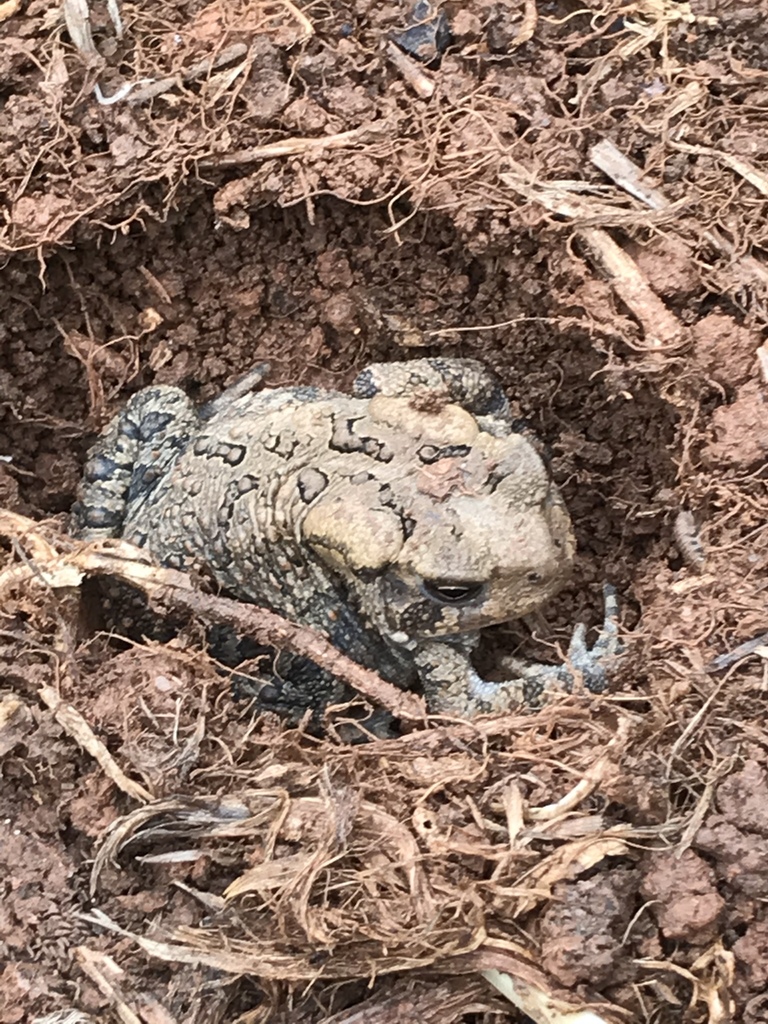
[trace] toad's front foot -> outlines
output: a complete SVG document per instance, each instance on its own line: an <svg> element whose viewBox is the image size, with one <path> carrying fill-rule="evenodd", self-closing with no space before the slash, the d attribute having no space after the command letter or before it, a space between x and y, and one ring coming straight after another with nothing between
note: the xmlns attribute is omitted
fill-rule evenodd
<svg viewBox="0 0 768 1024"><path fill-rule="evenodd" d="M623 653L623 646L619 638L619 604L616 590L611 584L604 584L604 620L597 640L591 648L586 645L587 626L581 622L575 626L565 662L558 666L526 663L523 659L507 659L504 667L509 667L524 680L524 695L526 702L534 705L540 703L546 692L553 689L571 692L578 683L597 695L608 688L616 659Z"/></svg>
<svg viewBox="0 0 768 1024"><path fill-rule="evenodd" d="M586 645L586 625L580 624L575 627L565 662L560 665L533 663L517 657L504 658L504 669L511 678L498 682L482 679L471 665L468 651L446 642L429 644L416 657L430 712L434 714L450 714L468 717L507 710L521 704L538 707L554 692L571 692L579 683L594 693L603 693L607 688L617 659L624 650L618 635L618 598L614 588L606 584L604 588L605 615L598 639L591 648Z"/></svg>

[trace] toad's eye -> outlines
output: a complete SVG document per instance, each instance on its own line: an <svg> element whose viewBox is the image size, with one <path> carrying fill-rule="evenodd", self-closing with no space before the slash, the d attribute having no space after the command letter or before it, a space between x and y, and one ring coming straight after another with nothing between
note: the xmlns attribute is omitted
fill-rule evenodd
<svg viewBox="0 0 768 1024"><path fill-rule="evenodd" d="M480 594L483 588L483 584L474 582L456 582L423 580L423 587L424 593L433 600L442 604L459 605L470 602Z"/></svg>

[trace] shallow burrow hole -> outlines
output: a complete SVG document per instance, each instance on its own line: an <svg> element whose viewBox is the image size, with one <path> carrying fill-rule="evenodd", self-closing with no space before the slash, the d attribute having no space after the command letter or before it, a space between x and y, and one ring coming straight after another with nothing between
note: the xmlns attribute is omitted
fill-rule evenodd
<svg viewBox="0 0 768 1024"><path fill-rule="evenodd" d="M260 360L272 363L268 385L309 383L345 389L365 363L438 354L478 356L499 372L518 413L542 436L575 523L580 556L571 586L545 609L544 637L563 646L575 621L600 622L602 580L617 584L631 639L608 698L558 701L486 741L464 740L471 723L415 731L386 747L324 744L261 716L255 724L199 649L119 648L90 625L72 657L58 615L74 623L77 595L34 593L12 604L3 672L5 686L26 698L29 729L3 764L3 912L12 940L9 990L19 1006L79 1003L105 1014L71 952L83 944L115 952L141 999L153 992L181 1019L222 1019L225 1008L210 972L167 967L109 941L76 912L94 904L85 878L101 831L133 806L40 701L39 684L58 687L124 767L157 795L240 796L255 778L284 779L292 801L322 798L327 815L349 809L348 790L407 828L442 900L444 932L388 888L366 903L366 886L349 887L350 870L368 878L377 861L358 845L327 880L321 873L307 905L320 923L339 920L335 893L357 892L362 909L343 902L345 935L371 920L398 920L397 941L413 966L426 922L439 969L454 977L455 921L475 941L518 942L577 1001L599 991L636 1019L700 1020L735 999L746 1022L760 1015L766 991L765 848L765 664L756 655L720 674L705 671L711 658L765 632L765 383L755 360L765 319L765 207L752 182L764 178L763 14L756 5L709 1L634 12L611 3L598 15L577 5L446 4L459 42L435 75L439 94L423 105L385 58L385 33L402 27L403 5L304 5L316 34L301 46L288 4L256 45L258 72L215 101L194 81L151 107L88 106L91 69L51 31L46 5L30 3L3 24L18 45L5 48L7 209L1 233L8 246L58 245L43 258L8 256L0 290L0 506L64 524L89 442L130 393L152 382L180 384L202 402ZM607 229L690 336L654 362L642 328L579 251L578 228L542 213L553 183L588 185L587 223L611 194L589 151L602 137L611 140L667 198L674 216L644 218L617 192ZM249 1012L261 1000L292 1007L272 1020L297 1020L290 982L270 983L263 964L286 963L305 982L333 959L355 980L309 986L307 1020L367 996L370 973L392 971L390 930L380 944L317 945L304 918L259 915L240 904L212 926L216 952L230 936L260 940L257 981L237 980L230 1009ZM201 906L173 885L179 876L216 895L259 859L258 836L222 867L210 838L199 866L167 872L127 853L101 884L94 903L134 930L201 922ZM107 95L125 81L189 66L229 29L210 18L216 4L129 8L130 64L119 48L99 81ZM314 152L273 171L240 158L250 145L364 128L370 120L386 130L347 152ZM596 776L599 788L542 830L522 835L519 860L505 861L513 837L505 787L519 787L525 809L546 806ZM690 510L706 550L706 567L683 563L671 536L678 510ZM362 199L401 189L445 214L312 197L326 187ZM609 842L599 862L574 875L571 842ZM486 652L491 669L526 630L495 629ZM520 194L499 190L511 156L524 170ZM114 36L105 6L91 3L98 45ZM537 9L535 37L518 46L523 9ZM299 848L285 830L275 859L280 867ZM625 856L613 856L616 822L629 826ZM310 197L288 210L268 203L278 195ZM376 819L362 812L355 825L364 843ZM487 145L491 163L455 165ZM541 872L554 862L562 871L548 893ZM65 112L64 129L51 136L53 108ZM217 189L187 176L190 167L215 179ZM504 864L498 889L487 887L494 863ZM555 657L549 646L526 643L534 657ZM728 244L722 253L710 241L725 225ZM700 154L679 152L679 140L704 147ZM90 209L90 224L65 228ZM177 204L161 223L152 212ZM459 847L433 845L458 835Z"/></svg>
<svg viewBox="0 0 768 1024"><path fill-rule="evenodd" d="M288 209L268 205L251 212L249 228L240 231L218 220L201 190L161 223L152 219L82 238L39 263L27 257L14 260L5 269L6 290L0 298L4 339L0 363L5 402L0 413L0 442L12 460L5 468L6 503L30 515L66 513L73 499L86 449L102 426L132 391L152 383L178 384L202 402L262 359L270 363L267 386L302 383L344 389L367 363L440 354L481 358L500 375L516 412L541 437L573 518L578 541L578 560L571 586L545 610L547 631L565 640L575 621L600 622L604 580L620 588L625 622L636 625L632 590L646 556L670 553L668 496L674 484L675 411L633 365L636 355L594 329L571 297L578 258L529 234L509 234L504 245L468 248L447 216L395 210L402 227L392 231L392 213L383 206L363 208L328 199ZM493 646L509 647L523 636L507 626L493 630Z"/></svg>

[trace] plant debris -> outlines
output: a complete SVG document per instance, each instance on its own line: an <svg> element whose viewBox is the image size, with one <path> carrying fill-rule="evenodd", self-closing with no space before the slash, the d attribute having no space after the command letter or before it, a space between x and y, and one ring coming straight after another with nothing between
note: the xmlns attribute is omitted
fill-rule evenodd
<svg viewBox="0 0 768 1024"><path fill-rule="evenodd" d="M150 4L0 1L0 509L0 761L1 775L0 1024L49 1020L268 1024L435 1022L755 1024L766 1016L768 751L763 726L768 665L768 434L765 329L768 324L768 27L762 5L731 0L607 0L603 3L311 3L283 0ZM541 709L466 722L425 718L420 700L335 661L367 699L392 706L403 719L402 736L355 746L292 728L232 696L230 675L205 654L203 621L218 613L279 644L309 644L317 658L336 657L320 639L156 570L122 546L80 546L64 532L85 452L95 433L132 391L151 383L181 385L203 403L260 361L272 363L271 383L344 388L364 364L414 355L480 357L501 375L520 421L541 437L579 535L573 585L531 622L493 629L478 656L484 673L503 672L504 655L565 645L574 621L599 622L603 581L621 590L627 654L613 693L567 695ZM191 619L172 642L140 644L104 634L90 577L106 570L140 577L156 597L184 602Z"/></svg>

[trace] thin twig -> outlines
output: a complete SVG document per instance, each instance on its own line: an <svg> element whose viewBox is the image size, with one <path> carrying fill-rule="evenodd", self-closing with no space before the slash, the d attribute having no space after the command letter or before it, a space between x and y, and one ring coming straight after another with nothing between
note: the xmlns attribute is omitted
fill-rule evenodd
<svg viewBox="0 0 768 1024"><path fill-rule="evenodd" d="M518 47L530 41L534 34L538 23L538 13L536 0L524 0L524 9L523 18L519 28L517 34L510 44L510 50Z"/></svg>
<svg viewBox="0 0 768 1024"><path fill-rule="evenodd" d="M592 260L603 272L621 300L628 306L643 328L649 351L675 348L685 340L684 327L653 290L633 259L620 247L606 231L598 228L584 228L578 233Z"/></svg>
<svg viewBox="0 0 768 1024"><path fill-rule="evenodd" d="M38 693L45 704L53 711L55 719L68 735L97 762L107 776L121 790L133 799L146 803L153 799L152 794L138 783L128 777L120 768L101 740L96 736L91 727L79 712L73 707L65 703L54 688L47 686L42 686Z"/></svg>
<svg viewBox="0 0 768 1024"><path fill-rule="evenodd" d="M208 622L229 624L242 634L254 637L269 646L290 651L308 659L345 682L360 693L400 718L418 722L424 721L426 712L423 699L386 682L376 673L357 664L339 651L324 637L308 627L293 623L266 609L205 593L196 588L189 576L179 571L156 566L148 561L146 552L122 540L104 540L89 544L74 544L66 538L71 549L52 558L22 566L14 565L0 574L0 592L27 582L38 581L52 587L75 585L85 575L107 575L119 578L144 592L152 604L164 608L169 606L197 616ZM16 514L0 510L0 533L10 537L22 536L37 537L34 522Z"/></svg>
<svg viewBox="0 0 768 1024"><path fill-rule="evenodd" d="M201 59L179 74L153 81L131 92L129 104L135 105L158 96L170 90L181 82L190 82L244 56L248 51L247 45L243 43L235 43L216 54L212 56Z"/></svg>
<svg viewBox="0 0 768 1024"><path fill-rule="evenodd" d="M642 169L621 152L610 140L604 139L590 148L589 155L592 162L618 185L654 211L671 212L675 206L658 190L644 184ZM737 255L732 242L722 231L715 227L703 231L701 237L719 253L738 268L743 281L753 283L763 288L768 285L768 268L754 256L748 254ZM697 155L706 155L719 160L740 175L764 195L768 195L768 180L755 168L745 160L708 147L672 142L672 148ZM691 225L690 216L682 220Z"/></svg>
<svg viewBox="0 0 768 1024"><path fill-rule="evenodd" d="M363 126L333 135L307 138L295 137L272 143L241 150L237 150L218 156L203 157L197 162L201 168L234 166L264 160L327 150L342 149L360 143L367 134L379 134L384 130L381 123Z"/></svg>
<svg viewBox="0 0 768 1024"><path fill-rule="evenodd" d="M689 154L700 156L710 156L726 166L745 180L764 196L768 198L768 177L751 163L739 156L706 146L688 144L683 142L670 142L670 148Z"/></svg>
<svg viewBox="0 0 768 1024"><path fill-rule="evenodd" d="M307 39L315 34L314 26L307 16L290 0L280 0L285 8L300 24L303 30L302 41Z"/></svg>
<svg viewBox="0 0 768 1024"><path fill-rule="evenodd" d="M387 56L390 61L400 73L405 81L421 99L429 99L435 92L435 83L418 64L398 47L393 41L389 40L387 44Z"/></svg>
<svg viewBox="0 0 768 1024"><path fill-rule="evenodd" d="M92 981L111 1007L122 1024L140 1024L147 1019L144 1015L140 1016L127 1004L117 979L125 973L111 957L100 951L96 951L80 945L74 950L78 963L84 974ZM146 1005L142 1008L146 1011Z"/></svg>
<svg viewBox="0 0 768 1024"><path fill-rule="evenodd" d="M627 157L609 139L603 139L589 149L589 155L592 162L618 185L651 208L657 210L665 209L670 205L664 194L642 181L643 173L640 167Z"/></svg>

